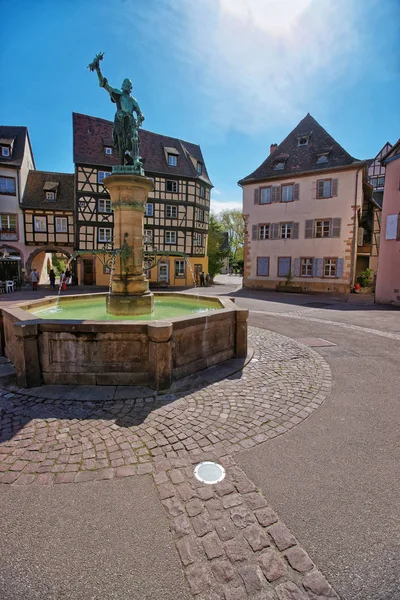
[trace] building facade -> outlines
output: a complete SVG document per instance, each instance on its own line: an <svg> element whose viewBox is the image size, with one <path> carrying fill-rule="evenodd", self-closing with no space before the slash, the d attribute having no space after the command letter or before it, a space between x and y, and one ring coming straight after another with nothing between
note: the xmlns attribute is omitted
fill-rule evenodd
<svg viewBox="0 0 400 600"><path fill-rule="evenodd" d="M24 266L26 258L26 252L24 234L23 213L21 209L21 204L29 171L35 169L35 164L27 127L0 126L0 279L11 279L14 275L19 279L23 278L25 274Z"/></svg>
<svg viewBox="0 0 400 600"><path fill-rule="evenodd" d="M380 239L379 263L375 294L375 300L379 303L391 303L400 306L400 139L382 158L382 162L385 167L385 183L382 216L382 233Z"/></svg>
<svg viewBox="0 0 400 600"><path fill-rule="evenodd" d="M366 163L353 158L308 114L280 145L272 144L268 157L253 173L238 182L243 187L243 212L245 223L244 269L244 287L278 289L289 285L296 286L297 290L346 293L350 291L356 276L358 228L364 201L366 170Z"/></svg>
<svg viewBox="0 0 400 600"><path fill-rule="evenodd" d="M74 249L75 236L74 225L74 175L70 174L39 171L30 171L28 176L21 207L24 217L24 233L26 248L26 274L29 279L31 269L36 268L40 275L39 283L48 284L48 272L52 265L52 255L61 254L69 259Z"/></svg>
<svg viewBox="0 0 400 600"><path fill-rule="evenodd" d="M144 238L145 250L157 252L181 252L188 256L163 256L159 263L147 273L151 283L173 287L193 285L193 275L202 271L207 272L208 260L206 256L211 184L199 145L140 129L140 148L146 176L153 179L154 189L149 195L146 209ZM75 197L75 247L81 251L106 249L113 241L113 214L111 200L102 182L111 172L113 166L118 164L118 157L112 145L112 122L90 116L73 113L73 132L75 175L74 193ZM75 266L78 283L89 285L109 285L109 268L88 252L80 256Z"/></svg>

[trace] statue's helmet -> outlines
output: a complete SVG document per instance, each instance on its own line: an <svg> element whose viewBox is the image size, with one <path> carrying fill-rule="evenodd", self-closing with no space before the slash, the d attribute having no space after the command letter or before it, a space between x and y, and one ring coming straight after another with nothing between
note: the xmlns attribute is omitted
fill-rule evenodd
<svg viewBox="0 0 400 600"><path fill-rule="evenodd" d="M122 90L130 92L132 89L132 81L127 78L125 78L122 84Z"/></svg>

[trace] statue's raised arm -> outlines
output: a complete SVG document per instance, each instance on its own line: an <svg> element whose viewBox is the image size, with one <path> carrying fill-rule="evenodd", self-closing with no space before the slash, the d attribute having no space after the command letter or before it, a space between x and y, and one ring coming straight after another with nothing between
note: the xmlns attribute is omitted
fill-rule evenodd
<svg viewBox="0 0 400 600"><path fill-rule="evenodd" d="M108 80L103 76L100 66L100 61L102 61L105 53L100 52L88 66L91 72L96 71L99 81L99 85L107 90L107 92L111 94L115 90L108 84Z"/></svg>

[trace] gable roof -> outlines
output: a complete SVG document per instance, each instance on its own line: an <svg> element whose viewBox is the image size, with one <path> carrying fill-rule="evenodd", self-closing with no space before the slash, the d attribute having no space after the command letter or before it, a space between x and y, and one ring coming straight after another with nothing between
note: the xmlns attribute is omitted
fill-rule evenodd
<svg viewBox="0 0 400 600"><path fill-rule="evenodd" d="M46 210L74 210L74 174L60 173L30 170L28 176L24 194L21 206L22 209L35 208ZM45 199L45 195L46 189L50 191L56 191L56 201L50 201Z"/></svg>
<svg viewBox="0 0 400 600"><path fill-rule="evenodd" d="M0 155L0 166L12 166L21 167L24 155L26 140L28 141L32 156L32 160L34 161L32 150L30 144L29 136L27 127L23 126L4 126L0 125L0 140L8 141L12 146L12 152L11 156L7 157Z"/></svg>
<svg viewBox="0 0 400 600"><path fill-rule="evenodd" d="M239 185L247 184L266 179L317 171L321 171L351 165L360 165L365 163L356 159L346 152L322 126L308 113L289 134L254 172L239 181ZM318 155L327 153L328 161L317 165ZM298 137L310 137L307 145L298 146ZM278 170L274 169L276 162L284 162L284 167Z"/></svg>
<svg viewBox="0 0 400 600"><path fill-rule="evenodd" d="M139 132L140 146L140 153L144 160L144 169L147 175L158 174L177 176L177 175L195 179L212 186L208 176L200 146L175 138L154 133L140 128ZM112 155L105 155L104 146L113 147L112 136L113 122L103 119L73 112L73 147L74 163L106 167L118 165L118 157L115 151ZM177 167L168 166L165 149L179 155ZM202 163L202 174L198 173L195 166L198 162Z"/></svg>
<svg viewBox="0 0 400 600"><path fill-rule="evenodd" d="M381 162L386 165L386 162L390 162L392 158L393 159L398 156L400 149L400 139L398 139L393 146L390 147L386 153L382 155Z"/></svg>

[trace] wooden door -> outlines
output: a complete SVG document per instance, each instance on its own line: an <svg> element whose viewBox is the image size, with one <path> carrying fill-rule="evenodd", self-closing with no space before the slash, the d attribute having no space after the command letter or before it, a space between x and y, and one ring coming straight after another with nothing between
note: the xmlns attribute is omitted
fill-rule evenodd
<svg viewBox="0 0 400 600"><path fill-rule="evenodd" d="M83 284L86 285L93 285L94 283L94 277L93 260L89 259L84 259L83 262L83 267L84 273Z"/></svg>

